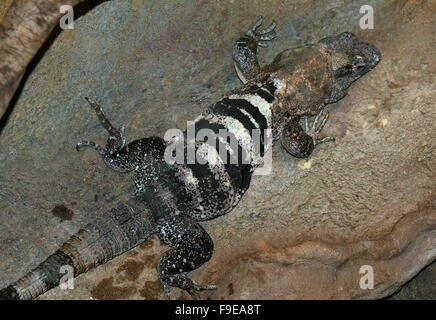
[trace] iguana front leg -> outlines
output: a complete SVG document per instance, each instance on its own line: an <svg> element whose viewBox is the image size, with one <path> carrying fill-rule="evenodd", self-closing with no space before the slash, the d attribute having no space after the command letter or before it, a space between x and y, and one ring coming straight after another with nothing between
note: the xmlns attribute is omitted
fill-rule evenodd
<svg viewBox="0 0 436 320"><path fill-rule="evenodd" d="M304 127L301 127L299 121L299 117L291 117L283 130L281 136L281 143L285 150L293 156L299 158L308 158L316 146L323 143L336 140L332 137L318 138L321 131L328 119L329 115L327 107L323 107L310 125L309 124L308 116L303 118Z"/></svg>
<svg viewBox="0 0 436 320"><path fill-rule="evenodd" d="M258 75L261 69L257 57L258 46L267 47L266 43L261 41L268 41L274 39L276 36L275 29L276 25L274 21L269 26L261 30L257 30L263 21L262 16L246 33L233 44L233 57L235 68L240 79L244 84Z"/></svg>

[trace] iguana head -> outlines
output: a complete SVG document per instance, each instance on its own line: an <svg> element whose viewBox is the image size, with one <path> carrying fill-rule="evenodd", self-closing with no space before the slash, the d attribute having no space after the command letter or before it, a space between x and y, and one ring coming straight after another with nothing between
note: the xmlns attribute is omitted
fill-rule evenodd
<svg viewBox="0 0 436 320"><path fill-rule="evenodd" d="M374 68L378 64L381 59L381 54L378 48L371 44L360 41L353 33L345 32L333 37L329 37L322 39L319 43L329 54L331 57L331 62L333 77L334 87L331 95L330 102L334 102L340 99L345 95L348 88L352 83Z"/></svg>

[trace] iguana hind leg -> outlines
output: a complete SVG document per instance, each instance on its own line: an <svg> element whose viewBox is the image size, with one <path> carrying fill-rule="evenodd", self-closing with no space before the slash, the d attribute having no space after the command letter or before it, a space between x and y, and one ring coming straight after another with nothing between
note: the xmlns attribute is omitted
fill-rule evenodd
<svg viewBox="0 0 436 320"><path fill-rule="evenodd" d="M199 285L189 278L186 274L200 267L211 258L213 250L213 241L207 232L196 222L188 218L174 216L170 221L166 219L157 224L157 234L161 240L172 248L165 252L161 257L158 263L157 270L159 278L163 285L167 295L169 286L177 287L187 291L194 299L198 300L199 298L197 291L204 290L212 290L216 289L216 285Z"/></svg>
<svg viewBox="0 0 436 320"><path fill-rule="evenodd" d="M94 110L99 120L102 125L107 131L109 133L109 137L107 142L106 149L110 149L115 150L123 148L125 145L125 138L124 134L125 128L122 124L119 129L115 129L107 117L104 111L100 105L96 102L92 100L87 97L85 97L86 100Z"/></svg>
<svg viewBox="0 0 436 320"><path fill-rule="evenodd" d="M93 141L83 140L75 146L78 151L82 148L87 147L91 148L98 152L107 166L112 169L119 172L129 172L133 170L143 161L145 154L150 153L156 157L163 157L163 153L166 145L163 139L156 137L149 137L133 141L126 145L126 141L124 133L125 129L124 125L121 125L119 129L114 128L100 105L88 98L85 98L96 113L102 125L108 132L109 136L105 147L103 147Z"/></svg>

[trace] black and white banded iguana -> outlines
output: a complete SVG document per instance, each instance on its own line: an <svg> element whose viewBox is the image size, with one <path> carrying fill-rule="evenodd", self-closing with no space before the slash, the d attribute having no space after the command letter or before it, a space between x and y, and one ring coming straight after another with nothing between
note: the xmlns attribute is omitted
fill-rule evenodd
<svg viewBox="0 0 436 320"><path fill-rule="evenodd" d="M262 164L266 153L274 141L279 140L285 149L294 157L307 158L316 146L333 138L319 138L319 133L328 119L327 104L335 102L344 97L350 85L376 66L382 57L376 46L360 41L354 34L346 32L333 37L324 38L317 43L286 50L277 55L272 63L261 69L257 59L257 50L275 37L275 23L261 30L262 18L233 44L233 58L237 73L244 86L231 92L194 120L192 125L180 135L167 140L157 137L144 138L125 144L124 128L115 129L97 103L87 99L109 135L106 146L102 147L91 141L80 141L76 148L91 147L99 153L108 167L121 172L134 172L135 196L128 202L122 203L83 228L35 269L13 284L0 291L0 299L32 299L58 285L61 277L60 268L65 265L72 266L76 276L106 262L143 242L153 233L171 248L161 256L157 266L158 276L165 290L172 286L186 290L195 299L199 298L198 291L215 289L215 285L199 285L188 277L187 273L200 267L212 257L213 241L199 223L228 213L235 207L249 186L254 170ZM195 155L195 161L187 161L190 153ZM198 139L202 129L209 134ZM168 161L181 155L182 161ZM189 139L191 128L196 141ZM310 116L315 116L314 121L308 122Z"/></svg>

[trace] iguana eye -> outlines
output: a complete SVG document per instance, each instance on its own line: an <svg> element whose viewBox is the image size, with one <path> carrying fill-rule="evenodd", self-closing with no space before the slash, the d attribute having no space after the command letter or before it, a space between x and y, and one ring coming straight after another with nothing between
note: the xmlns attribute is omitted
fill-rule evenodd
<svg viewBox="0 0 436 320"><path fill-rule="evenodd" d="M355 71L359 72L363 72L365 70L366 66L366 64L364 63L359 63L354 66L355 70Z"/></svg>
<svg viewBox="0 0 436 320"><path fill-rule="evenodd" d="M343 77L349 75L353 73L353 67L350 65L345 65L345 66L338 68L340 69L335 70L334 74L336 78Z"/></svg>

